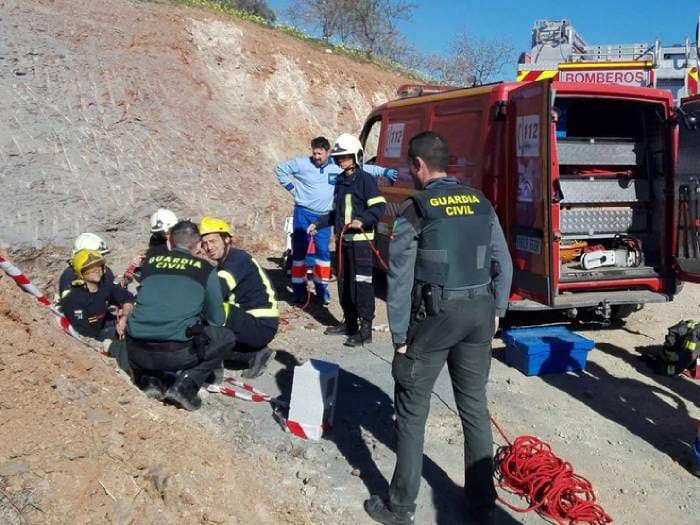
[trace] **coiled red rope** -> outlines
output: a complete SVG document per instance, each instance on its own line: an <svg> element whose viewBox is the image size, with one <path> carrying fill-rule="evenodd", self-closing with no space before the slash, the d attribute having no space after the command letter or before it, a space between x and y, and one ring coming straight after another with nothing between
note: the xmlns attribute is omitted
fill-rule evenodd
<svg viewBox="0 0 700 525"><path fill-rule="evenodd" d="M389 267L381 255L379 251L371 240L367 238L367 234L362 227L360 229L361 233L365 236L370 248L385 271L389 271ZM339 237L338 250L338 270L337 274L339 280L342 275L342 248L343 244L342 241L345 233L349 227L349 224L345 224L341 232Z"/></svg>
<svg viewBox="0 0 700 525"><path fill-rule="evenodd" d="M501 503L516 512L527 512L532 510L561 524L573 524L584 523L594 525L600 525L611 523L612 519L597 502L592 485L588 480L575 473L571 464L558 458L552 451L550 445L533 436L526 435L517 437L512 444L495 420L491 418L492 423L503 438L509 444L499 448L495 456L496 472L499 487L526 499L530 506L523 508L515 506L498 497Z"/></svg>

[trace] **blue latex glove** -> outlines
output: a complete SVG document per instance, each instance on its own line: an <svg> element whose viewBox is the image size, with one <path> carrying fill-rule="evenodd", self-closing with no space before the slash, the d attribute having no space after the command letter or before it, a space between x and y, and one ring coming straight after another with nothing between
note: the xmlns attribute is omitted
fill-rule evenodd
<svg viewBox="0 0 700 525"><path fill-rule="evenodd" d="M398 175L398 170L391 168L386 168L383 173L383 176L389 180L391 184L393 184L397 181Z"/></svg>

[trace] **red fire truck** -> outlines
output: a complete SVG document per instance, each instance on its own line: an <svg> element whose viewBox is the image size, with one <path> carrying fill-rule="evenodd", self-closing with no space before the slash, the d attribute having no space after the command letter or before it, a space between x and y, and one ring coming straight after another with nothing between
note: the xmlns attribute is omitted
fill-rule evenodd
<svg viewBox="0 0 700 525"><path fill-rule="evenodd" d="M669 301L678 292L681 281L700 281L700 131L696 130L700 109L700 98L688 99L675 111L671 94L667 90L594 83L568 83L546 80L523 83L502 83L467 89L424 88L410 85L399 91L405 96L373 109L360 135L368 162L399 169L399 183L381 188L388 201L387 215L378 228L378 245L386 254L391 225L400 203L415 191L406 165L408 140L420 131L433 130L446 137L450 147L449 174L483 191L495 205L507 237L515 268L510 310L554 308L566 311L570 317L592 314L607 319L624 317L645 303Z"/></svg>
<svg viewBox="0 0 700 525"><path fill-rule="evenodd" d="M530 51L521 54L518 65L517 80L522 81L549 79L572 83L617 84L629 86L654 87L669 90L676 101L698 94L698 60L700 56L699 38L700 24L696 28L696 42L691 43L687 37L683 45L664 46L658 39L653 43L589 45L568 20L537 20L532 30L532 47Z"/></svg>

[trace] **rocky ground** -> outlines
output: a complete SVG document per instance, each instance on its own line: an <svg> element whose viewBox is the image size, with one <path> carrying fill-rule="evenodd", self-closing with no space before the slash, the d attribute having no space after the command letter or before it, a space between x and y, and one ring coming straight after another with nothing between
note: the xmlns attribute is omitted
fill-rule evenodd
<svg viewBox="0 0 700 525"><path fill-rule="evenodd" d="M173 523L213 522L292 523L369 523L360 504L371 493L385 493L394 465L390 362L392 354L383 305L380 300L373 345L357 351L342 347L342 339L323 336L322 329L340 313L334 302L329 311L313 306L306 313L285 309L289 294L275 257L264 260L283 300L285 324L271 346L278 352L264 375L252 382L259 390L289 399L294 366L312 357L340 365L339 387L335 425L320 442L304 441L281 430L268 403L253 403L203 391L204 408L193 415L144 399L107 360L61 334L43 309L5 278L0 278L0 381L3 386L0 420L0 507L12 524L20 508L25 522L74 522L152 523L158 517ZM700 383L689 378L656 376L638 356L638 350L661 342L666 328L680 319L693 317L699 309L700 287L688 285L674 303L651 305L632 316L622 328L578 330L595 341L585 372L528 377L504 364L504 347L497 338L488 390L492 414L509 437L532 434L551 444L555 453L591 481L600 502L617 523L652 523L650 512L662 514L667 524L694 524L693 504L700 481L686 470L697 419L700 415ZM436 385L426 432L424 475L418 503L417 523L461 524L462 436L447 375L443 372ZM546 522L534 513L520 514L504 509L499 514L499 524ZM158 475L170 481L159 490ZM494 432L495 447L505 442ZM501 492L510 503L521 503Z"/></svg>
<svg viewBox="0 0 700 525"><path fill-rule="evenodd" d="M285 486L286 474L276 469L270 456L249 454L245 448L234 447L215 423L147 399L132 385L126 375L117 372L111 361L61 333L51 315L3 274L0 278L0 443L0 524L52 523L109 523L123 525L131 523L310 523L309 512L294 490ZM273 494L267 489L270 485L277 487ZM258 472L268 472L263 479Z"/></svg>
<svg viewBox="0 0 700 525"><path fill-rule="evenodd" d="M700 411L700 382L684 377L656 376L639 357L637 350L662 343L666 328L681 319L698 317L700 287L688 284L674 303L651 305L633 315L623 327L604 329L593 327L577 331L596 342L585 372L527 377L504 363L505 348L498 338L494 343L494 356L489 391L491 413L511 439L519 435L534 435L551 444L556 455L572 463L576 471L590 480L603 507L619 523L653 523L650 511L662 515L668 524L695 524L693 505L700 482L687 471L690 449ZM312 358L327 360L341 365L336 424L325 440L317 442L302 441L281 431L266 404L247 403L212 393L199 416L219 422L226 433L233 436L243 431L261 456L273 454L278 469L287 472L289 483L302 492L318 523L372 523L364 515L360 503L371 493L384 493L394 467L391 361L393 351L388 333L381 331L386 322L384 306L380 301L374 345L357 351L342 347L342 340L322 335L323 325L333 321L324 309L314 308L282 329L272 346L279 351L267 374L254 382L257 387L273 395L289 396L293 364ZM436 384L426 435L424 474L418 505L417 523L462 524L460 501L463 472L461 424L456 414L449 378L445 369ZM499 523L546 523L534 513L519 514L506 510L500 512ZM286 297L282 278L273 261L269 266L282 297ZM494 432L495 447L505 442ZM329 312L340 316L335 302ZM511 503L521 503L502 493ZM245 417L230 415L231 409Z"/></svg>

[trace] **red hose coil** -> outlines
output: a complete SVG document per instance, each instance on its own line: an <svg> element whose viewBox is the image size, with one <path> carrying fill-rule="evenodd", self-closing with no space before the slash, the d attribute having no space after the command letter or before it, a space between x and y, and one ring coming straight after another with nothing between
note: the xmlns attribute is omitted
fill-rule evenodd
<svg viewBox="0 0 700 525"><path fill-rule="evenodd" d="M492 423L508 444L499 448L495 456L496 476L499 487L526 499L530 506L523 508L515 506L498 497L501 503L516 512L527 512L532 510L561 524L573 524L584 523L594 525L600 525L611 523L612 519L597 502L592 485L588 480L574 472L572 465L553 454L550 445L533 436L525 435L517 437L512 444L492 417Z"/></svg>

